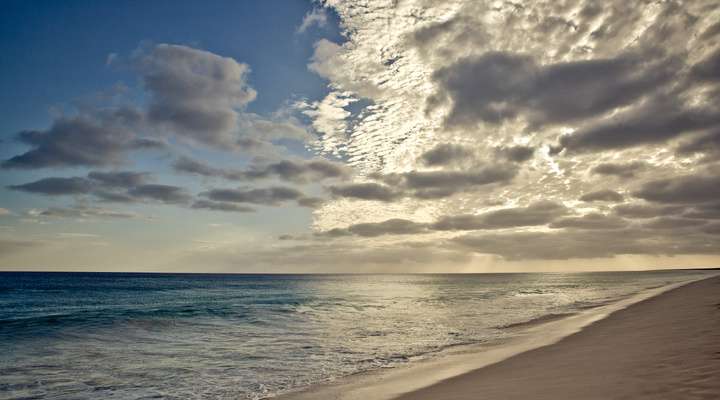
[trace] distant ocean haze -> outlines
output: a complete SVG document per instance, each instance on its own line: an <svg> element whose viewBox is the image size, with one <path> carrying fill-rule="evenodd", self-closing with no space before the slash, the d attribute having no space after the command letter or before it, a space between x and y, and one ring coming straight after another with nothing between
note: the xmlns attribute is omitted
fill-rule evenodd
<svg viewBox="0 0 720 400"><path fill-rule="evenodd" d="M599 306L644 290L704 276L710 272L688 271L641 272L447 275L253 275L86 273L0 273L0 399L33 398L93 399L108 397L127 399L159 397L180 399L194 397L257 399L371 370L396 367L419 360L441 356L448 349L463 345L490 344L513 337L525 325Z"/></svg>

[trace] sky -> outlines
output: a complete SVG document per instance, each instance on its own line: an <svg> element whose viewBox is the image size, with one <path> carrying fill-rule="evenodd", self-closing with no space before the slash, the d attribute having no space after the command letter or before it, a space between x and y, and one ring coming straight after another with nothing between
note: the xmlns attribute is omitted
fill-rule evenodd
<svg viewBox="0 0 720 400"><path fill-rule="evenodd" d="M627 2L563 1L388 0L344 1L160 1L146 2L6 0L0 17L0 109L0 270L147 271L287 273L345 272L350 273L569 271L709 267L720 266L720 24L720 4L712 0Z"/></svg>

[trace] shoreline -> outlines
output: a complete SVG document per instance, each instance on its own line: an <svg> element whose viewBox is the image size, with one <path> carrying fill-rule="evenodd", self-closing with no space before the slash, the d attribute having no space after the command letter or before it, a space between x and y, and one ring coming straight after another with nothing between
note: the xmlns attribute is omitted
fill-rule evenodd
<svg viewBox="0 0 720 400"><path fill-rule="evenodd" d="M685 286L704 281L718 278L718 274L645 290L604 305L561 317L553 317L538 323L529 320L519 336L498 343L461 346L453 351L439 357L387 370L376 370L341 378L335 381L311 386L298 391L286 393L272 398L283 400L385 400L398 399L409 400L430 398L423 395L425 391L450 384L455 379L476 373L485 369L536 350L556 345L567 338L590 329L585 329L594 324L604 320L617 312ZM434 397L439 398L436 391Z"/></svg>

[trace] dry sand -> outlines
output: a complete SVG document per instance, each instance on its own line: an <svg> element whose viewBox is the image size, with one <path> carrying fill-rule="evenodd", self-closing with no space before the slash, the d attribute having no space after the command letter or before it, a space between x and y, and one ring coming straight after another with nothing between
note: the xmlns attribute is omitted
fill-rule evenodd
<svg viewBox="0 0 720 400"><path fill-rule="evenodd" d="M448 379L419 390L400 396L397 400L440 400L589 399L720 399L720 276L686 285L632 305L609 316L554 344L525 352L495 364Z"/></svg>

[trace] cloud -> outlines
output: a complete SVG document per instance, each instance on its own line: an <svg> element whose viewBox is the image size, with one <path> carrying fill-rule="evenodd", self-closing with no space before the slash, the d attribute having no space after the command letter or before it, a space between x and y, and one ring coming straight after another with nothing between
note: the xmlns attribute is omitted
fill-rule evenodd
<svg viewBox="0 0 720 400"><path fill-rule="evenodd" d="M43 243L38 241L20 240L4 239L0 239L0 257L9 255L17 252L26 251L43 245Z"/></svg>
<svg viewBox="0 0 720 400"><path fill-rule="evenodd" d="M322 159L312 160L284 160L263 165L254 165L244 170L216 168L200 161L183 156L176 160L173 167L176 171L210 177L220 177L224 179L238 181L249 181L274 177L283 180L298 183L304 183L329 179L339 179L348 176L349 170L342 164Z"/></svg>
<svg viewBox="0 0 720 400"><path fill-rule="evenodd" d="M700 153L705 155L707 161L714 161L720 159L720 128L709 133L703 134L684 142L677 148L676 153L681 156L686 156Z"/></svg>
<svg viewBox="0 0 720 400"><path fill-rule="evenodd" d="M45 209L35 209L30 211L29 214L36 217L65 218L90 219L100 218L103 219L131 219L140 218L139 214L132 212L119 211L98 207L77 206L68 208L58 207L53 207Z"/></svg>
<svg viewBox="0 0 720 400"><path fill-rule="evenodd" d="M146 182L150 174L128 171L119 171L109 172L93 171L88 174L89 179L97 182L101 185L116 188L127 188L140 185Z"/></svg>
<svg viewBox="0 0 720 400"><path fill-rule="evenodd" d="M512 179L517 173L517 169L511 166L497 165L491 165L491 166L479 167L474 171L470 172L460 171L412 171L401 175L388 177L387 180L393 180L399 177L404 188L414 190L414 196L420 198L439 198L446 197L458 192L469 191L476 189L477 187L497 183L505 183Z"/></svg>
<svg viewBox="0 0 720 400"><path fill-rule="evenodd" d="M501 184L509 182L518 172L516 167L511 165L487 165L474 167L472 172L439 170L431 171L412 171L400 174L389 174L378 177L387 184L407 192L409 196L421 199L432 199L448 197L456 193L473 191L480 187L492 184Z"/></svg>
<svg viewBox="0 0 720 400"><path fill-rule="evenodd" d="M720 223L713 223L707 225L702 228L702 231L709 234L716 235L720 234Z"/></svg>
<svg viewBox="0 0 720 400"><path fill-rule="evenodd" d="M535 152L535 147L518 145L516 146L511 146L501 147L497 149L497 152L503 157L512 162L523 162L528 160L532 158Z"/></svg>
<svg viewBox="0 0 720 400"><path fill-rule="evenodd" d="M625 255L643 254L648 255L711 254L720 254L716 241L701 230L694 233L685 232L675 235L640 229L627 229L591 230L564 230L553 232L517 232L497 234L470 234L451 239L450 243L472 252L497 255L507 260L557 260L603 258Z"/></svg>
<svg viewBox="0 0 720 400"><path fill-rule="evenodd" d="M301 25L297 29L297 33L304 33L310 28L314 26L323 27L327 25L328 20L327 15L324 9L314 8L307 13L303 18Z"/></svg>
<svg viewBox="0 0 720 400"><path fill-rule="evenodd" d="M720 81L720 49L717 49L707 57L696 64L692 66L691 74L697 79L704 81Z"/></svg>
<svg viewBox="0 0 720 400"><path fill-rule="evenodd" d="M648 167L646 163L639 161L624 163L600 163L591 170L594 174L610 176L616 176L622 178L632 178L640 171Z"/></svg>
<svg viewBox="0 0 720 400"><path fill-rule="evenodd" d="M0 207L0 216L4 216L13 214L8 210L8 209Z"/></svg>
<svg viewBox="0 0 720 400"><path fill-rule="evenodd" d="M553 221L549 226L553 228L593 229L620 229L625 227L629 224L625 220L616 216L612 216L596 213L591 213L578 217L566 217Z"/></svg>
<svg viewBox="0 0 720 400"><path fill-rule="evenodd" d="M348 169L342 164L321 159L314 160L305 160L299 161L285 160L265 165L259 165L253 166L244 172L246 179L262 179L270 177L275 177L287 181L302 183L313 181L318 181L328 179L337 179L347 177L349 173Z"/></svg>
<svg viewBox="0 0 720 400"><path fill-rule="evenodd" d="M524 207L507 208L474 215L470 214L445 216L438 218L434 223L420 223L398 218L386 220L381 222L353 224L346 228L337 228L321 233L320 236L338 237L352 235L368 237L374 237L384 235L401 235L427 233L435 231L457 231L503 229L510 228L545 225L570 211L564 206L550 201L539 201Z"/></svg>
<svg viewBox="0 0 720 400"><path fill-rule="evenodd" d="M720 203L717 202L713 203L695 205L691 208L683 212L682 216L686 218L709 219L720 219Z"/></svg>
<svg viewBox="0 0 720 400"><path fill-rule="evenodd" d="M331 186L327 189L336 197L340 197L389 202L408 197L425 200L445 198L461 192L470 192L484 186L495 184L504 184L511 180L519 171L514 165L492 165L476 166L472 172L445 170L419 171L391 174L372 174L371 178L381 181L382 183L371 182L355 183Z"/></svg>
<svg viewBox="0 0 720 400"><path fill-rule="evenodd" d="M239 63L231 58L219 56L210 52L179 45L160 44L148 49L144 49L136 55L135 62L142 75L144 86L151 98L147 114L150 122L162 125L178 135L189 138L199 143L220 147L234 146L238 138L237 128L240 121L240 111L256 97L256 91L247 85L247 75L250 69L247 64Z"/></svg>
<svg viewBox="0 0 720 400"><path fill-rule="evenodd" d="M130 195L137 198L160 201L164 203L175 204L186 203L191 200L191 195L184 189L180 187L170 185L154 184L143 184L132 188L127 192Z"/></svg>
<svg viewBox="0 0 720 400"><path fill-rule="evenodd" d="M372 237L389 234L398 235L416 234L425 231L425 225L416 223L415 222L403 219L391 219L378 223L364 223L352 225L346 229L351 234L364 237Z"/></svg>
<svg viewBox="0 0 720 400"><path fill-rule="evenodd" d="M612 58L562 62L541 66L532 56L516 53L491 51L479 56L464 58L453 64L435 71L433 78L438 86L438 92L428 100L430 109L444 103L450 103L450 111L446 118L446 125L470 127L482 122L494 124L523 115L534 125L571 122L598 115L617 107L629 104L641 96L656 89L658 85L670 76L668 66L662 63L655 63L631 54L627 54Z"/></svg>
<svg viewBox="0 0 720 400"><path fill-rule="evenodd" d="M58 237L63 238L96 238L100 237L100 235L88 233L68 232L62 232L57 234Z"/></svg>
<svg viewBox="0 0 720 400"><path fill-rule="evenodd" d="M634 192L633 196L652 202L663 203L703 203L715 201L720 198L720 175L705 173L707 174L687 175L670 178L659 179L648 182L642 185L639 190Z"/></svg>
<svg viewBox="0 0 720 400"><path fill-rule="evenodd" d="M472 158L474 154L473 150L465 146L454 144L444 143L438 145L424 153L420 157L423 163L428 166L437 166L453 164L459 160L463 160L468 158Z"/></svg>
<svg viewBox="0 0 720 400"><path fill-rule="evenodd" d="M245 178L244 174L240 171L236 170L229 170L213 167L206 163L186 156L180 156L173 164L173 169L177 172L192 174L209 177L219 177L230 180L241 180Z"/></svg>
<svg viewBox="0 0 720 400"><path fill-rule="evenodd" d="M272 206L280 205L290 201L294 201L304 206L308 204L308 198L300 191L293 188L282 186L275 186L273 187L248 189L250 188L228 189L213 189L209 191L201 193L201 195L211 200L219 202L244 203Z"/></svg>
<svg viewBox="0 0 720 400"><path fill-rule="evenodd" d="M388 186L372 182L367 182L365 183L355 183L332 186L329 187L329 190L332 195L339 197L367 200L375 200L389 202L394 200L400 197L400 194Z"/></svg>
<svg viewBox="0 0 720 400"><path fill-rule="evenodd" d="M695 219L684 218L670 217L659 217L651 220L643 224L643 228L654 229L680 229L690 227L699 227L707 223L706 221Z"/></svg>
<svg viewBox="0 0 720 400"><path fill-rule="evenodd" d="M579 200L586 202L594 202L598 201L605 202L623 202L623 196L617 192L609 189L605 189L588 193L581 196Z"/></svg>
<svg viewBox="0 0 720 400"><path fill-rule="evenodd" d="M127 190L143 185L149 178L150 174L142 172L122 171L105 172L99 171L90 171L86 177L54 177L44 178L37 181L25 184L8 186L9 189L50 196L91 194L104 201L113 202L133 202L139 199L131 194Z"/></svg>
<svg viewBox="0 0 720 400"><path fill-rule="evenodd" d="M25 184L8 186L9 189L52 196L58 195L88 194L92 189L93 185L88 179L79 177L64 178L54 177L40 179L37 181Z"/></svg>
<svg viewBox="0 0 720 400"><path fill-rule="evenodd" d="M143 118L139 111L131 108L123 108L112 111L97 111L70 117L65 116L57 118L47 130L23 131L17 135L17 140L32 147L33 149L2 162L2 168L17 168L28 169L52 167L94 166L104 166L120 164L129 150L147 147L146 143L136 137L132 127L139 125Z"/></svg>
<svg viewBox="0 0 720 400"><path fill-rule="evenodd" d="M640 105L606 119L589 124L572 134L561 137L560 145L572 152L586 152L628 148L645 144L660 143L684 134L694 132L720 124L720 115L708 104L689 106L684 105L675 93L664 93L657 98L651 99Z"/></svg>
<svg viewBox="0 0 720 400"><path fill-rule="evenodd" d="M615 214L624 218L641 219L652 218L658 216L664 216L678 214L685 210L685 206L660 206L652 204L621 204L616 206L612 209Z"/></svg>
<svg viewBox="0 0 720 400"><path fill-rule="evenodd" d="M235 150L272 152L274 148L273 140L288 139L304 141L311 138L307 131L290 111L281 109L266 117L245 111L245 106L256 98L256 92L247 83L248 65L202 50L180 45L160 44L138 49L130 62L139 73L150 101L146 107L138 108L126 106L104 108L99 105L80 108L78 115L57 117L48 129L19 132L17 139L33 148L2 163L3 168L32 168L86 166L90 167L113 166L123 163L128 152L137 150L166 148L166 143L155 138L138 136L137 132L172 135L224 150Z"/></svg>
<svg viewBox="0 0 720 400"><path fill-rule="evenodd" d="M568 209L563 205L550 201L539 201L524 207L507 208L488 212L481 214L473 215L446 216L439 219L431 226L433 230L449 231L468 230L491 229L499 229L515 227L534 226L544 225L552 221L558 217L568 213Z"/></svg>
<svg viewBox="0 0 720 400"><path fill-rule="evenodd" d="M302 207L313 208L313 209L318 208L324 204L325 204L326 200L326 199L321 198L317 197L303 197L297 200L297 204Z"/></svg>
<svg viewBox="0 0 720 400"><path fill-rule="evenodd" d="M217 211L232 212L255 212L255 209L245 206L224 202L220 202L205 200L200 199L194 202L191 207L195 209L205 209Z"/></svg>

